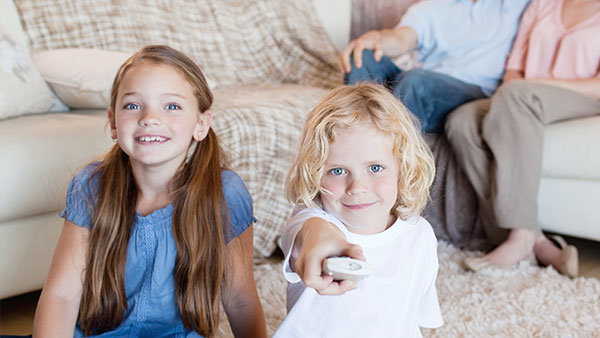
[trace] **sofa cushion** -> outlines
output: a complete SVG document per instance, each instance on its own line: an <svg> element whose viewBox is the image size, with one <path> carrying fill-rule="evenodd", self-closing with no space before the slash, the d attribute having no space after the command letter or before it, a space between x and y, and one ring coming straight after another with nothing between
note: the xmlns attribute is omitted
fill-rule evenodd
<svg viewBox="0 0 600 338"><path fill-rule="evenodd" d="M214 113L213 126L223 145L225 152L229 155L231 168L243 178L253 199L255 216L258 220L254 227L254 237L255 253L268 257L276 248L276 239L280 234L293 207L284 197L284 188L285 178L298 150L299 139L307 114L325 94L326 90L317 88L297 85L271 85L249 86L222 87L215 90L215 101L212 109Z"/></svg>
<svg viewBox="0 0 600 338"><path fill-rule="evenodd" d="M16 38L12 37L12 32L0 26L0 119L8 118L25 114L40 113L50 111L69 110L53 94L33 64L27 50L26 46L18 43Z"/></svg>
<svg viewBox="0 0 600 338"><path fill-rule="evenodd" d="M191 56L203 69L208 78L214 80L217 85L232 85L242 83L297 83L331 88L340 82L341 75L337 68L337 52L319 21L311 1L286 1L274 0L256 1L234 0L225 1L217 0L196 1L176 0L165 2L153 2L152 7L142 0L19 0L16 4L33 50L48 50L62 48L92 48L116 51L132 52L147 44L167 44Z"/></svg>
<svg viewBox="0 0 600 338"><path fill-rule="evenodd" d="M600 111L597 116L566 121L553 124L545 128L542 170L542 176L549 178L588 180L600 180L600 136Z"/></svg>
<svg viewBox="0 0 600 338"><path fill-rule="evenodd" d="M132 53L115 52L92 49L84 49L70 48L37 52L32 55L35 66L62 102L72 108L106 109L110 101L110 92L114 78L120 67L129 57Z"/></svg>
<svg viewBox="0 0 600 338"><path fill-rule="evenodd" d="M0 222L37 215L53 211L57 212L64 207L66 190L73 174L86 163L113 144L109 135L106 110L97 111L76 111L64 113L40 114L0 121L0 195Z"/></svg>

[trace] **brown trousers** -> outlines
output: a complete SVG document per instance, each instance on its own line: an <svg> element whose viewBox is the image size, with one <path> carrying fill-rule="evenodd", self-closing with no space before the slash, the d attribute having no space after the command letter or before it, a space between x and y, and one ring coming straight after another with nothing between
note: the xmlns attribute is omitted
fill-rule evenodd
<svg viewBox="0 0 600 338"><path fill-rule="evenodd" d="M447 137L456 155L458 161L472 185L478 197L479 205L479 220L482 224L490 241L496 245L504 241L508 233L506 229L521 228L531 229L537 232L541 232L537 219L537 198L541 176L542 151L545 126L560 121L596 115L600 114L600 100L572 91L553 86L524 81L513 81L501 86L490 99L479 100L460 106L448 116L445 127Z"/></svg>

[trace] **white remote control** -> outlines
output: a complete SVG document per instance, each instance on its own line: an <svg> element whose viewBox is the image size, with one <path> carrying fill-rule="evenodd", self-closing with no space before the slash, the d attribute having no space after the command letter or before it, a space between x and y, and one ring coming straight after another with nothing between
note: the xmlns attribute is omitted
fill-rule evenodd
<svg viewBox="0 0 600 338"><path fill-rule="evenodd" d="M357 281L367 277L372 274L372 269L368 263L364 261L350 258L348 257L331 257L324 260L322 266L323 274L331 276L336 280L348 280L346 279Z"/></svg>

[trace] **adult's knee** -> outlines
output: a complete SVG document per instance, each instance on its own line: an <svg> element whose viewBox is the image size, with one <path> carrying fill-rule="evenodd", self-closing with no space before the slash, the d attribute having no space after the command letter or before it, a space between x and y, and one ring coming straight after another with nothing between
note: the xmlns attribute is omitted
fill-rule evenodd
<svg viewBox="0 0 600 338"><path fill-rule="evenodd" d="M485 111L486 103L482 101L475 101L461 105L450 113L446 118L445 131L447 138L455 150L460 150L466 143L470 144L476 142L476 138L480 138L481 122L486 112Z"/></svg>
<svg viewBox="0 0 600 338"><path fill-rule="evenodd" d="M431 78L431 71L420 69L414 69L403 72L396 80L396 82L393 86L393 92L396 97L413 101L413 104L419 106L427 105L427 101L431 99L431 96L435 90L436 83Z"/></svg>
<svg viewBox="0 0 600 338"><path fill-rule="evenodd" d="M425 70L420 68L416 68L407 71L403 73L401 78L398 83L398 86L418 88L426 86L430 83L430 77L431 71Z"/></svg>
<svg viewBox="0 0 600 338"><path fill-rule="evenodd" d="M531 82L517 80L505 83L498 87L497 91L494 93L493 98L496 102L503 101L509 101L513 102L517 101L522 101L522 98L526 97L530 91Z"/></svg>
<svg viewBox="0 0 600 338"><path fill-rule="evenodd" d="M365 80L365 77L370 74L369 69L371 69L376 63L374 56L374 50L364 49L362 52L362 64L360 68L357 68L354 59L354 52L350 56L351 73L346 74L349 80L357 79L359 81Z"/></svg>
<svg viewBox="0 0 600 338"><path fill-rule="evenodd" d="M504 134L499 132L500 129L510 128L517 121L526 121L531 119L537 110L534 106L535 99L532 90L532 85L529 81L511 81L500 86L492 97L492 104L486 117L483 122L482 131L486 137L490 134Z"/></svg>

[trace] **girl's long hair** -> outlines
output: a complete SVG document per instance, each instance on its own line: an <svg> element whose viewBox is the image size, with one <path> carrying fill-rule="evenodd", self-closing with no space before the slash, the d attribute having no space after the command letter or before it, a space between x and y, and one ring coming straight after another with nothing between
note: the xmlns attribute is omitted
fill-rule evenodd
<svg viewBox="0 0 600 338"><path fill-rule="evenodd" d="M175 266L173 271L177 301L184 325L204 336L213 336L219 321L219 294L224 272L224 232L228 214L221 183L222 157L219 141L211 128L206 137L195 145L193 152L180 168L170 184L174 198L173 225L172 229L177 251ZM86 335L104 332L118 326L123 319L127 306L125 287L125 272L128 244L136 213L137 190L128 156L116 143L110 150L95 172L98 176L99 190L92 217L86 268L84 272L83 288L79 314L79 324ZM119 87L124 76L131 67L141 62L147 62L171 66L183 75L195 90L200 113L210 108L213 99L202 72L194 62L183 54L166 46L147 46L128 59L119 70L112 86L110 108L114 115Z"/></svg>
<svg viewBox="0 0 600 338"><path fill-rule="evenodd" d="M349 128L357 123L365 121L372 122L379 131L390 136L394 144L394 153L399 163L398 195L392 212L403 219L420 214L429 199L429 190L435 175L435 167L433 157L418 128L419 122L404 105L382 86L364 83L351 86L341 86L329 92L309 114L301 137L299 153L287 176L286 189L286 196L292 203L305 205L311 207L322 207L320 195L327 192L321 185L323 171L329 152L329 144L334 141L337 130Z"/></svg>

